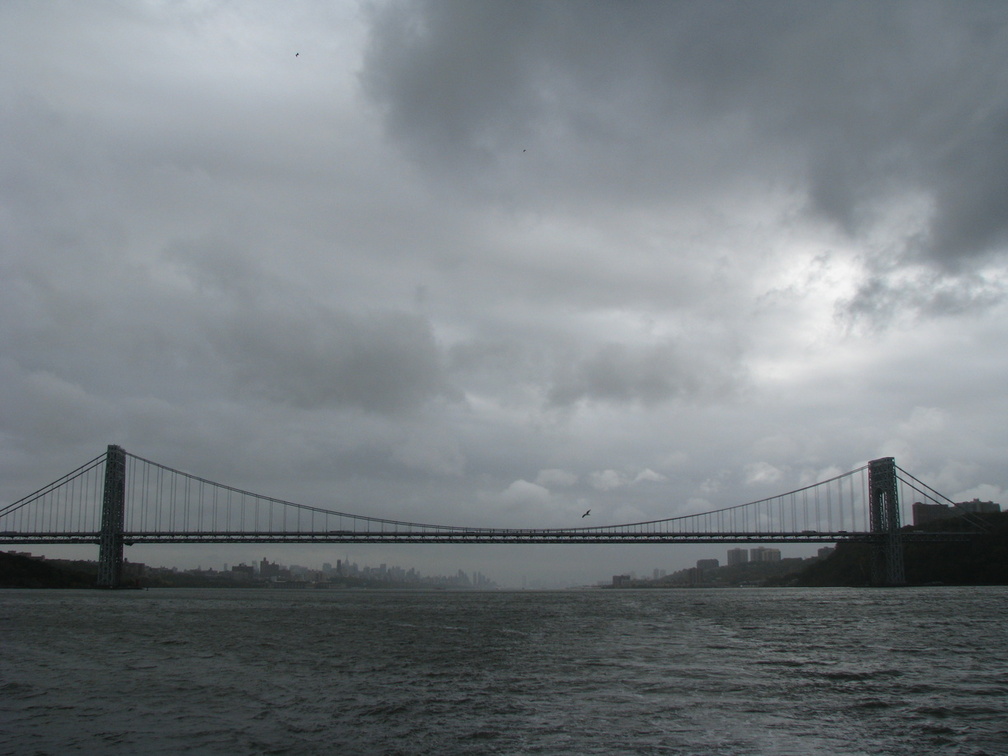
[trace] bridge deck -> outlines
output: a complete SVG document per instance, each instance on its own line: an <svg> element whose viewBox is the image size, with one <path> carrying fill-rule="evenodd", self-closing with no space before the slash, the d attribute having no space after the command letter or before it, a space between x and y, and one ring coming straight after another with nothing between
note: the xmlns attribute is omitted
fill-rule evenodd
<svg viewBox="0 0 1008 756"><path fill-rule="evenodd" d="M187 532L123 532L124 545L176 543L288 543L292 544L359 543L520 544L585 544L628 543L651 544L701 543L811 543L874 542L881 538L880 534L867 532L778 532L758 533L736 532L710 533L641 533L598 530L473 530L454 532L439 531L309 532ZM100 532L58 534L48 533L0 533L0 543L99 543ZM963 532L907 532L902 533L903 542L966 541L971 535Z"/></svg>

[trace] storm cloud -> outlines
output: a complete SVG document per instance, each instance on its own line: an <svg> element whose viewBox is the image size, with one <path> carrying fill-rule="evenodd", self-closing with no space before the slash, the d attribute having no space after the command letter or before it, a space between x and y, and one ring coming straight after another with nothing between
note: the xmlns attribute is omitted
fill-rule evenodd
<svg viewBox="0 0 1008 756"><path fill-rule="evenodd" d="M422 2L384 5L377 11L362 80L383 107L388 128L418 162L458 186L494 187L523 207L595 201L628 206L674 201L685 193L698 193L714 204L734 187L794 193L801 211L829 220L858 243L869 244L894 213L917 212L886 246L866 249L883 264L939 268L945 278L976 270L1004 253L1008 229L1008 99L1003 80L1008 44L1003 9L996 3L881 3L787 4L716 3L566 4Z"/></svg>

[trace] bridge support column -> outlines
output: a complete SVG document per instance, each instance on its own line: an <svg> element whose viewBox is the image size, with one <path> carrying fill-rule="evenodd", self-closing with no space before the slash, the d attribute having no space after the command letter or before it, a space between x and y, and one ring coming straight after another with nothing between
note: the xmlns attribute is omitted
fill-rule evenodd
<svg viewBox="0 0 1008 756"><path fill-rule="evenodd" d="M871 530L875 535L872 558L872 583L878 586L896 586L905 584L903 545L900 529L900 514L897 487L896 468L894 458L889 457L873 460L869 464L869 485Z"/></svg>
<svg viewBox="0 0 1008 756"><path fill-rule="evenodd" d="M123 536L125 513L126 458L124 449L116 445L109 445L107 451L101 528L99 540L98 587L115 588L120 587L123 565Z"/></svg>

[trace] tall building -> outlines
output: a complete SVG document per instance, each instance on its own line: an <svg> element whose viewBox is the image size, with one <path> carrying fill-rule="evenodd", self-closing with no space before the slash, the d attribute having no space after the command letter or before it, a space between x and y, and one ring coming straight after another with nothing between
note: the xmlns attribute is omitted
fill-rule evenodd
<svg viewBox="0 0 1008 756"><path fill-rule="evenodd" d="M779 549L763 547L758 547L750 549L750 560L753 562L776 562L781 560L781 553Z"/></svg>
<svg viewBox="0 0 1008 756"><path fill-rule="evenodd" d="M231 568L232 578L240 580L252 580L255 576L255 569L253 565L248 565L241 563L240 565L232 566Z"/></svg>
<svg viewBox="0 0 1008 756"><path fill-rule="evenodd" d="M744 564L748 563L749 559L749 551L743 548L735 548L727 550L727 565L732 566Z"/></svg>
<svg viewBox="0 0 1008 756"><path fill-rule="evenodd" d="M718 559L701 559L696 562L696 569L702 573L711 570L716 569L720 566Z"/></svg>
<svg viewBox="0 0 1008 756"><path fill-rule="evenodd" d="M263 558L260 563L260 568L259 572L260 578L264 579L272 577L279 577L280 573L280 566L275 563L271 563L265 558Z"/></svg>
<svg viewBox="0 0 1008 756"><path fill-rule="evenodd" d="M913 525L918 526L932 522L953 517L957 514L952 508L942 504L930 504L919 502L915 502L912 506Z"/></svg>

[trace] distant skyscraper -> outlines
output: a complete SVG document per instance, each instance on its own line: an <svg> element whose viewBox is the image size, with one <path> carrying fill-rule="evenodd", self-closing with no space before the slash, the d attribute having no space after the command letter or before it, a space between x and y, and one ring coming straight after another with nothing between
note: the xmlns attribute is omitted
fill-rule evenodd
<svg viewBox="0 0 1008 756"><path fill-rule="evenodd" d="M957 514L952 508L942 504L931 504L920 502L915 502L912 506L913 525L917 526L936 521L953 517Z"/></svg>
<svg viewBox="0 0 1008 756"><path fill-rule="evenodd" d="M735 548L727 550L727 565L732 566L744 564L748 563L749 559L749 554L748 550L741 548Z"/></svg>

